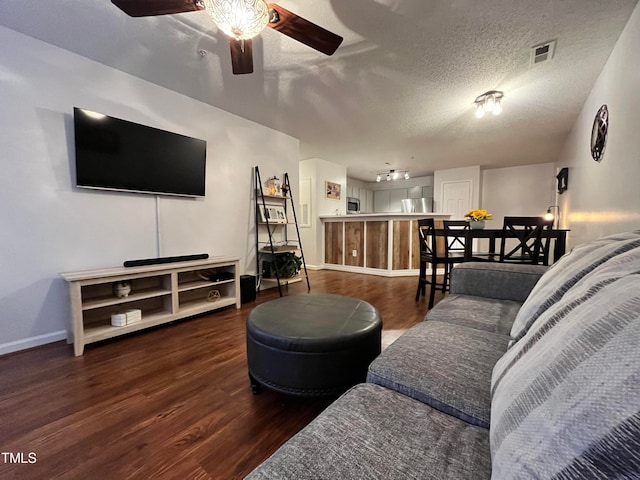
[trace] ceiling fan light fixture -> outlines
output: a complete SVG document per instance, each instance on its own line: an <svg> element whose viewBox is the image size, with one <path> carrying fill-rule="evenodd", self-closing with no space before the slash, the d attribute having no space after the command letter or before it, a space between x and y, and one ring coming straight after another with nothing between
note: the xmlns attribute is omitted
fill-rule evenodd
<svg viewBox="0 0 640 480"><path fill-rule="evenodd" d="M379 173L376 177L376 182L380 182L381 180L381 176Z"/></svg>
<svg viewBox="0 0 640 480"><path fill-rule="evenodd" d="M211 17L218 28L227 35L238 40L248 40L253 38L259 34L267 25L269 19L268 6L266 0L204 0L205 10Z"/></svg>

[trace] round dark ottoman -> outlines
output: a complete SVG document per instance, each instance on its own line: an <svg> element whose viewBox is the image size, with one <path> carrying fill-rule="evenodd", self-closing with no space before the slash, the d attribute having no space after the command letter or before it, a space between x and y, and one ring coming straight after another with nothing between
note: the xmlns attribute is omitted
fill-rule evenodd
<svg viewBox="0 0 640 480"><path fill-rule="evenodd" d="M343 392L357 383L365 381L368 367L381 350L381 338L382 322L379 312L368 303L351 297L327 294L287 296L261 304L252 310L247 319L247 352L249 376L254 393L258 393L262 385L287 394L305 396L330 395Z"/></svg>

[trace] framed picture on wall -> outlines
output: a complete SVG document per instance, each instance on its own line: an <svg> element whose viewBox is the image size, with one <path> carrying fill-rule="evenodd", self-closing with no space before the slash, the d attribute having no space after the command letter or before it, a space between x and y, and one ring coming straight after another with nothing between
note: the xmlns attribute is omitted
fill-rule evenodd
<svg viewBox="0 0 640 480"><path fill-rule="evenodd" d="M557 188L558 194L561 194L565 192L568 188L568 168L565 167L560 170L556 177L557 181Z"/></svg>
<svg viewBox="0 0 640 480"><path fill-rule="evenodd" d="M326 182L326 197L330 199L340 200L341 196L341 185L337 183L330 182Z"/></svg>

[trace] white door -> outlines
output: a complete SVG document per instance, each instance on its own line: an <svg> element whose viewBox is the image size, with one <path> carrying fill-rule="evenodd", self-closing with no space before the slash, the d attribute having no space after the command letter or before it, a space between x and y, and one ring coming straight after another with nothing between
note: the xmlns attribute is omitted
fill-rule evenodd
<svg viewBox="0 0 640 480"><path fill-rule="evenodd" d="M442 182L442 195L441 204L443 213L451 213L451 219L464 219L464 214L471 210L472 188L472 180L461 180L463 181Z"/></svg>

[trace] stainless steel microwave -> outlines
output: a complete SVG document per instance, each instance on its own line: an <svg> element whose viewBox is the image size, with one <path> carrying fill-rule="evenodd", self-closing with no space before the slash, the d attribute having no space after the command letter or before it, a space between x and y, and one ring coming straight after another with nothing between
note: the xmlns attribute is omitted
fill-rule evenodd
<svg viewBox="0 0 640 480"><path fill-rule="evenodd" d="M352 197L347 197L347 213L350 214L360 213L360 201L358 198Z"/></svg>

